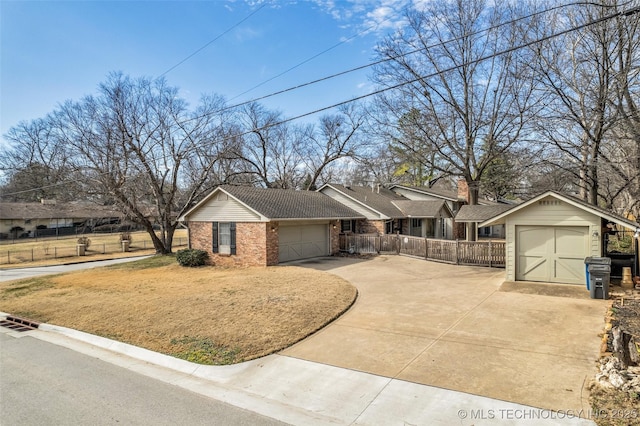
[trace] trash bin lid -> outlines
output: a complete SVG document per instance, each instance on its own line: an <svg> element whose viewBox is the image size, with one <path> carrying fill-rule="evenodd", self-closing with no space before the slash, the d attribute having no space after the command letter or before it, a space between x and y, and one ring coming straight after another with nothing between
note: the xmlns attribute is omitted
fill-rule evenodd
<svg viewBox="0 0 640 426"><path fill-rule="evenodd" d="M588 268L588 269L590 273L595 272L610 273L611 269L612 268L608 265L602 264L590 264Z"/></svg>
<svg viewBox="0 0 640 426"><path fill-rule="evenodd" d="M603 265L610 265L611 263L611 258L607 257L586 257L584 261L585 264L589 264L590 265L594 264Z"/></svg>

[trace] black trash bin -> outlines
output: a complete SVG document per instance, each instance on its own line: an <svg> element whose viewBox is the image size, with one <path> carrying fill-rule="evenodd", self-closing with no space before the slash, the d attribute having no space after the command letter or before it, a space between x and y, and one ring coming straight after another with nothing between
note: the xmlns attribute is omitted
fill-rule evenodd
<svg viewBox="0 0 640 426"><path fill-rule="evenodd" d="M609 289L611 266L606 264L589 264L588 268L589 272L589 276L590 284L589 282L590 297L593 299L608 299L609 295Z"/></svg>

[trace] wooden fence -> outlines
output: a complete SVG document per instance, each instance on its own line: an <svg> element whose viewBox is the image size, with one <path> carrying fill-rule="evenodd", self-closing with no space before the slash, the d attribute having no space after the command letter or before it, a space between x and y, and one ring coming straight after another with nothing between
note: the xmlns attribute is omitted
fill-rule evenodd
<svg viewBox="0 0 640 426"><path fill-rule="evenodd" d="M340 235L340 250L358 254L377 253L392 253L424 258L430 260L454 264L479 266L500 267L505 267L505 243L493 241L469 241L433 239L401 235L354 234L352 235Z"/></svg>

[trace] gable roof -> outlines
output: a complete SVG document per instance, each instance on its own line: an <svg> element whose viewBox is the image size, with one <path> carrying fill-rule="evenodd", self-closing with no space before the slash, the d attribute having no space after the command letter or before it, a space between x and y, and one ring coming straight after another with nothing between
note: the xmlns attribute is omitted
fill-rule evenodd
<svg viewBox="0 0 640 426"><path fill-rule="evenodd" d="M459 201L457 191L442 189L439 188L421 187L407 185L395 184L390 187L391 190L398 187L412 191L432 196L443 199L449 201Z"/></svg>
<svg viewBox="0 0 640 426"><path fill-rule="evenodd" d="M445 212L444 217L452 217L452 214L445 200L397 200L392 202L403 212L406 217L413 218L432 218L441 217L441 212L444 208Z"/></svg>
<svg viewBox="0 0 640 426"><path fill-rule="evenodd" d="M292 220L303 219L351 219L363 217L359 213L323 194L312 191L304 191L289 189L260 188L245 186L221 185L216 188L206 197L182 216L179 220L187 220L188 216L207 203L216 193L223 192L236 200L246 207L266 219Z"/></svg>
<svg viewBox="0 0 640 426"><path fill-rule="evenodd" d="M458 198L458 194L456 190L450 190L438 188L424 187L411 186L407 185L395 184L390 187L390 189L396 188L400 188L411 191L442 199L449 201L456 202L467 202L464 200ZM478 204L490 206L504 204L501 202L497 202L484 199L478 199Z"/></svg>
<svg viewBox="0 0 640 426"><path fill-rule="evenodd" d="M401 200L408 200L407 198L392 191L384 187L374 188L367 186L346 186L338 184L324 184L317 192L321 192L324 188L329 187L341 193L359 204L370 208L374 210L378 213L389 218L402 218L406 216L394 203L394 201Z"/></svg>
<svg viewBox="0 0 640 426"><path fill-rule="evenodd" d="M508 210L493 217L479 224L480 227L489 226L496 224L502 224L507 216L537 202L542 199L549 196L553 197L588 212L629 229L636 230L640 229L639 224L600 207L592 205L584 201L572 196L554 191L546 191L520 204L513 206Z"/></svg>
<svg viewBox="0 0 640 426"><path fill-rule="evenodd" d="M455 218L455 222L483 222L504 212L514 207L514 205L500 204L494 205L463 205L458 212Z"/></svg>

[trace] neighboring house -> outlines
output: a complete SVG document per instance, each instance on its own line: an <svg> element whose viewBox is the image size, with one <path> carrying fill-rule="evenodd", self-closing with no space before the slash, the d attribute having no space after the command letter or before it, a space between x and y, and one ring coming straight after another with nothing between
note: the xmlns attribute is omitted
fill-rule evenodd
<svg viewBox="0 0 640 426"><path fill-rule="evenodd" d="M585 258L590 256L601 257L605 252L603 236L613 224L635 231L639 231L639 225L625 218L603 209L586 203L576 198L552 191L548 191L478 224L482 227L503 224L506 230L506 280L511 281L531 281L580 284L586 283Z"/></svg>
<svg viewBox="0 0 640 426"><path fill-rule="evenodd" d="M457 191L435 188L409 186L405 185L394 185L390 187L390 190L411 200L444 200L452 213L452 218L445 220L445 235L450 236L444 238L463 239L471 240L473 236L499 238L498 235L504 235L503 225L499 225L486 229L479 229L474 225L478 222L474 220L458 220L458 213L462 207L469 204L469 195L467 183L461 179L458 183ZM504 204L482 199L478 199L478 206L501 206ZM473 211L473 216L476 216L481 211ZM461 215L461 219L465 217Z"/></svg>
<svg viewBox="0 0 640 426"><path fill-rule="evenodd" d="M75 232L75 227L92 227L98 224L119 221L122 217L122 213L110 207L90 203L74 202L57 203L52 200L44 200L40 203L12 203L4 202L0 203L0 237L5 238L32 237L37 235L61 235Z"/></svg>
<svg viewBox="0 0 640 426"><path fill-rule="evenodd" d="M479 227L477 225L506 211L515 205L505 204L496 204L494 205L462 205L455 217L456 223L468 223L475 224L469 230L475 229L476 233L476 241L480 238L505 239L505 228L503 224L489 226Z"/></svg>
<svg viewBox="0 0 640 426"><path fill-rule="evenodd" d="M450 221L453 215L445 201L441 200L412 200L381 186L348 186L336 184L326 184L317 191L358 212L364 218L358 220L342 221L341 226L342 233L374 233L379 235L397 233L422 237L441 238L450 238L451 234L447 233L446 220Z"/></svg>
<svg viewBox="0 0 640 426"><path fill-rule="evenodd" d="M334 254L339 251L340 222L362 219L362 215L348 207L318 192L222 185L218 187L179 219L188 224L190 248L206 250L214 264L246 266L269 266L288 261Z"/></svg>

